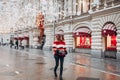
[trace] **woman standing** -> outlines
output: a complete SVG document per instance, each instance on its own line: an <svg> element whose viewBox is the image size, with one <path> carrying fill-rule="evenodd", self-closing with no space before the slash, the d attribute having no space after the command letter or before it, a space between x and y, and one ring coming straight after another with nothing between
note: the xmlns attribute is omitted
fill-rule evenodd
<svg viewBox="0 0 120 80"><path fill-rule="evenodd" d="M57 69L59 65L59 60L60 62L60 72L59 76L60 80L62 80L63 67L64 59L64 58L67 53L66 48L66 44L65 44L63 35L59 34L57 34L56 37L56 39L53 44L53 50L55 61L54 74L56 78L57 76Z"/></svg>

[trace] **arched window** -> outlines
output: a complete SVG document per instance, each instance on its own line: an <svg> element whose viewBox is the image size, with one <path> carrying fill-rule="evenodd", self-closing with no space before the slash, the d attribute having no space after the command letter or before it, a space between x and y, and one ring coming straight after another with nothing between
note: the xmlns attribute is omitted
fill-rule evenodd
<svg viewBox="0 0 120 80"><path fill-rule="evenodd" d="M104 43L105 47L105 50L116 50L116 46L117 42L116 41L116 37L117 33L115 32L117 31L116 27L114 23L109 21L110 22L106 22L103 26L102 31L102 35L105 39Z"/></svg>
<svg viewBox="0 0 120 80"><path fill-rule="evenodd" d="M116 27L114 23L112 22L106 22L103 26L102 31L102 35L104 36L111 35L109 36L116 35L117 35L116 31Z"/></svg>
<svg viewBox="0 0 120 80"><path fill-rule="evenodd" d="M75 47L78 48L91 48L91 30L89 28L85 27L80 27L82 28L79 28L73 32L73 34L75 41Z"/></svg>

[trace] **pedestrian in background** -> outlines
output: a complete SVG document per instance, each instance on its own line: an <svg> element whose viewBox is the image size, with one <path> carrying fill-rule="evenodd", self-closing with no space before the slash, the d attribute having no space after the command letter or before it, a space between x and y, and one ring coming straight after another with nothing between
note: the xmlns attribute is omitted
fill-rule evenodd
<svg viewBox="0 0 120 80"><path fill-rule="evenodd" d="M41 45L40 49L43 50L43 47L46 41L46 35L44 34L42 38Z"/></svg>
<svg viewBox="0 0 120 80"><path fill-rule="evenodd" d="M56 36L56 39L53 43L53 50L55 61L54 74L56 78L57 76L57 69L59 65L59 60L60 62L60 72L59 76L60 80L62 80L63 69L64 57L66 56L67 52L66 47L66 43L64 42L64 38L62 34L56 34L55 38Z"/></svg>
<svg viewBox="0 0 120 80"><path fill-rule="evenodd" d="M12 40L10 40L10 47L11 49L13 45L14 45Z"/></svg>
<svg viewBox="0 0 120 80"><path fill-rule="evenodd" d="M19 45L18 40L16 40L15 45L15 49L18 49Z"/></svg>

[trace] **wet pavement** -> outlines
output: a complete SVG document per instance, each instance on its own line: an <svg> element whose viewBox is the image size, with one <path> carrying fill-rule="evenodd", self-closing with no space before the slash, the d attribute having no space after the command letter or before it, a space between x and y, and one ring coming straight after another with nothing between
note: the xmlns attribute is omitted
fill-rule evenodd
<svg viewBox="0 0 120 80"><path fill-rule="evenodd" d="M0 50L0 80L59 80L59 78L55 78L53 72L54 64L54 60L53 55L51 51L43 51L36 49L27 49L23 50L17 49L19 50L13 49L8 48L10 47L2 47L1 45ZM111 59L99 59L91 57L91 55L78 53L69 53L65 58L64 65L63 80L120 80L120 62L119 60ZM57 70L58 74L59 74L59 69Z"/></svg>

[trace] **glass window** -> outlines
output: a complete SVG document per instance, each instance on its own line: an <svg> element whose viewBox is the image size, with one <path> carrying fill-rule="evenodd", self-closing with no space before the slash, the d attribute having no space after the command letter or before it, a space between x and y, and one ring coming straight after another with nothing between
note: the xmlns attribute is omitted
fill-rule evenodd
<svg viewBox="0 0 120 80"><path fill-rule="evenodd" d="M77 37L76 38L76 47L79 48L91 48L91 37L83 36L79 36Z"/></svg>
<svg viewBox="0 0 120 80"><path fill-rule="evenodd" d="M88 4L90 4L90 0L83 0L83 13L89 12L87 11L90 9L90 5Z"/></svg>
<svg viewBox="0 0 120 80"><path fill-rule="evenodd" d="M89 8L90 10L90 0L76 0L77 5L76 6L76 10L77 14L85 13L88 12Z"/></svg>
<svg viewBox="0 0 120 80"><path fill-rule="evenodd" d="M116 50L116 42L117 44L116 40L116 36L109 36L108 34L107 39L107 50Z"/></svg>
<svg viewBox="0 0 120 80"><path fill-rule="evenodd" d="M76 37L76 46L80 46L80 37Z"/></svg>

